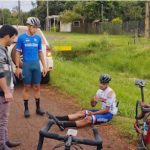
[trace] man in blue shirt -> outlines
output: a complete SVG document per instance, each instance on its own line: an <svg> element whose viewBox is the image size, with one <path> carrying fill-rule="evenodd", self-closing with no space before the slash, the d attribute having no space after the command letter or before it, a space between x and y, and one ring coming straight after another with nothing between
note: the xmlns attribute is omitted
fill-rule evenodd
<svg viewBox="0 0 150 150"><path fill-rule="evenodd" d="M41 61L43 68L43 76L45 76L47 72L46 69L43 52L42 53L41 37L36 34L37 30L40 26L40 22L38 18L34 17L29 17L27 20L28 29L27 33L25 33L19 36L18 39L16 47L16 74L18 78L21 74L21 71L19 67L20 58L21 52L23 56L22 76L24 85L23 93L24 107L25 107L24 114L24 115L27 119L30 115L28 107L29 94L31 85L33 84L34 93L36 104L36 113L39 115L44 115L45 112L40 108L40 88L41 76L41 72L39 60L41 60Z"/></svg>

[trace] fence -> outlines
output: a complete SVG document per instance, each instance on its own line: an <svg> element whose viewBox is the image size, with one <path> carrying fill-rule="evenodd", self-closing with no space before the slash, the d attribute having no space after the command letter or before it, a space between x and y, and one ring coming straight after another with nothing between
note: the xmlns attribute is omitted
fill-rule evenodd
<svg viewBox="0 0 150 150"><path fill-rule="evenodd" d="M72 27L72 32L89 33L102 33L107 32L109 34L130 34L143 35L144 33L144 21L127 21L129 22L125 22L121 24L114 23L108 22L100 22L95 24L91 23L81 23L80 27Z"/></svg>

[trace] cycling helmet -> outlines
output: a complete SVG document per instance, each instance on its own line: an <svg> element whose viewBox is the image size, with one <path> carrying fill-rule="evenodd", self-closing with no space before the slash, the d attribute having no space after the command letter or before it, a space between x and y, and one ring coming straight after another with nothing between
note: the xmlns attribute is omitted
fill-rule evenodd
<svg viewBox="0 0 150 150"><path fill-rule="evenodd" d="M109 83L110 80L111 82L111 77L109 75L105 74L101 75L99 79L100 83Z"/></svg>
<svg viewBox="0 0 150 150"><path fill-rule="evenodd" d="M38 18L34 17L30 17L26 19L28 20L25 22L29 25L39 27L41 27L40 22L40 20Z"/></svg>

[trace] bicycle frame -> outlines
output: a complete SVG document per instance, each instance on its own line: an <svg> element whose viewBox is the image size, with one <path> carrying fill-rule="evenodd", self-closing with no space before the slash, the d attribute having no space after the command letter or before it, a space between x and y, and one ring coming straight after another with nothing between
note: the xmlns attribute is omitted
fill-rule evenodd
<svg viewBox="0 0 150 150"><path fill-rule="evenodd" d="M150 144L150 118L149 120L150 114L150 105L145 103L144 102L144 91L145 81L141 80L138 80L134 83L139 86L141 90L141 101L138 100L136 103L136 114L135 118L136 120L134 124L134 127L136 131L140 136L140 141L138 142L141 142L137 144L142 147L137 147L139 148L146 149L144 150L148 149L145 147ZM142 114L138 114L138 108L140 105L141 113ZM142 122L139 121L142 120Z"/></svg>
<svg viewBox="0 0 150 150"><path fill-rule="evenodd" d="M54 121L50 119L49 119L48 123L40 130L39 135L39 140L37 148L37 150L42 150L43 142L44 142L44 138L49 138L57 140L62 141L65 143L65 150L70 150L71 146L73 142L79 144L83 144L87 145L96 146L97 148L97 150L101 150L102 148L102 140L98 133L98 132L97 128L94 127L92 128L95 139L95 140L86 139L82 139L76 138L72 136L65 135L61 135L48 132L54 123Z"/></svg>

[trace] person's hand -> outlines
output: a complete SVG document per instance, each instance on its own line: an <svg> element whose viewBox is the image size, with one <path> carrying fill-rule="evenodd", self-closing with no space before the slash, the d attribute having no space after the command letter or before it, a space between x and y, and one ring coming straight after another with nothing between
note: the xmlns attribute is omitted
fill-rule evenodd
<svg viewBox="0 0 150 150"><path fill-rule="evenodd" d="M21 69L17 67L16 70L15 74L19 79L20 77L20 76L22 73Z"/></svg>
<svg viewBox="0 0 150 150"><path fill-rule="evenodd" d="M94 107L96 106L97 102L94 100L91 101L91 106Z"/></svg>
<svg viewBox="0 0 150 150"><path fill-rule="evenodd" d="M89 110L87 115L89 116L93 115L93 112L90 111Z"/></svg>
<svg viewBox="0 0 150 150"><path fill-rule="evenodd" d="M13 100L13 96L11 92L9 91L5 92L5 96L4 94L5 97L5 101L8 102L12 101Z"/></svg>
<svg viewBox="0 0 150 150"><path fill-rule="evenodd" d="M96 96L94 96L93 99L94 101L98 101L100 99Z"/></svg>
<svg viewBox="0 0 150 150"><path fill-rule="evenodd" d="M46 67L43 67L43 69L42 73L43 77L45 77L47 73L47 71Z"/></svg>

